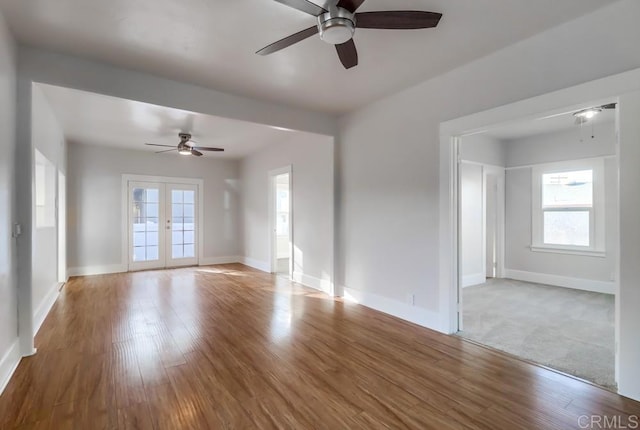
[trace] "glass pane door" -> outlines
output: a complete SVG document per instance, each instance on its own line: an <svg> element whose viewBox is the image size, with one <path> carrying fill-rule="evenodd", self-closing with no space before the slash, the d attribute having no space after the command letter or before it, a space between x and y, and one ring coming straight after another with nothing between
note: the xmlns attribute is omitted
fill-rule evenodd
<svg viewBox="0 0 640 430"><path fill-rule="evenodd" d="M165 190L164 184L156 183L129 182L129 269L134 270L140 270L156 268L161 268L165 266L164 255L164 231L163 227L164 211L162 201Z"/></svg>
<svg viewBox="0 0 640 430"><path fill-rule="evenodd" d="M167 213L171 214L170 219L168 221L171 226L171 234L167 236L168 241L167 246L167 266L171 267L189 265L193 265L198 263L197 247L197 186L184 184L167 184Z"/></svg>

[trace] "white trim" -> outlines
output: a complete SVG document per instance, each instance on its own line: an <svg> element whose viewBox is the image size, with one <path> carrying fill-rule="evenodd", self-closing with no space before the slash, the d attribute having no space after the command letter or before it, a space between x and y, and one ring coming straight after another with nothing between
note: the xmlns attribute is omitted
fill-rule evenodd
<svg viewBox="0 0 640 430"><path fill-rule="evenodd" d="M87 276L107 274L122 273L127 272L127 264L115 264L113 265L107 265L89 266L68 268L68 273L69 277L78 276Z"/></svg>
<svg viewBox="0 0 640 430"><path fill-rule="evenodd" d="M560 246L544 245L537 245L529 247L532 252L541 252L562 254L575 255L605 258L607 254L605 251L585 250L577 248L564 247Z"/></svg>
<svg viewBox="0 0 640 430"><path fill-rule="evenodd" d="M486 191L487 175L494 175L496 178L496 225L496 263L495 271L496 277L503 277L505 266L506 232L506 172L504 167L497 166L486 165L483 172L484 206L484 213L486 219ZM485 241L484 248L486 252L486 220L484 224L485 234ZM485 255L484 260L487 260Z"/></svg>
<svg viewBox="0 0 640 430"><path fill-rule="evenodd" d="M33 322L34 336L36 335L45 319L58 298L60 289L63 283L55 282L52 286L43 299L34 313L33 318Z"/></svg>
<svg viewBox="0 0 640 430"><path fill-rule="evenodd" d="M448 324L444 325L440 314L421 307L414 306L395 300L375 294L349 288L342 287L344 294L344 299L373 309L413 323L418 325L444 333L448 333Z"/></svg>
<svg viewBox="0 0 640 430"><path fill-rule="evenodd" d="M640 68L634 70L596 80L516 102L441 123L440 128L440 194L439 274L439 308L442 312L442 320L447 332L452 333L457 329L458 304L456 299L458 288L458 264L457 187L457 148L460 136L473 134L501 126L513 121L532 120L545 116L577 110L600 104L592 102L596 100L607 102L615 101L622 94L626 94L640 89Z"/></svg>
<svg viewBox="0 0 640 430"><path fill-rule="evenodd" d="M617 155L613 154L614 155L606 155L602 156L592 157L572 158L568 160L558 160L551 162L544 162L532 164L507 167L503 168L508 171L513 170L532 168L545 165L557 163L562 163L574 161L579 161L591 159L598 158L605 160L610 159L618 159Z"/></svg>
<svg viewBox="0 0 640 430"><path fill-rule="evenodd" d="M461 285L463 288L476 285L485 283L486 281L486 275L483 273L476 273L478 274L467 275L462 277L462 281Z"/></svg>
<svg viewBox="0 0 640 430"><path fill-rule="evenodd" d="M248 257L241 257L240 259L241 264L242 264L267 273L270 273L271 267L270 263L268 262L258 260Z"/></svg>
<svg viewBox="0 0 640 430"><path fill-rule="evenodd" d="M224 264L241 263L242 261L242 257L236 256L230 256L224 257L210 257L200 258L199 266L204 266Z"/></svg>
<svg viewBox="0 0 640 430"><path fill-rule="evenodd" d="M567 161L546 163L535 166L531 170L532 197L531 212L532 227L531 232L531 249L544 251L554 249L567 253L573 252L579 256L582 251L593 255L598 254L605 255L605 230L606 226L605 219L605 163L603 157L595 157ZM544 211L552 209L543 207L542 197L543 193L542 182L542 175L573 171L578 170L592 170L593 176L592 205L588 208L590 227L589 238L590 246L582 246L558 245L544 243Z"/></svg>
<svg viewBox="0 0 640 430"><path fill-rule="evenodd" d="M332 296L334 295L334 289L332 283L330 279L322 279L305 274L301 272L294 271L292 276L292 280L305 286L313 289L318 290Z"/></svg>
<svg viewBox="0 0 640 430"><path fill-rule="evenodd" d="M550 274L538 273L509 269L505 269L505 277L510 279L548 285L600 293L616 295L616 283L614 282L592 280L554 275Z"/></svg>
<svg viewBox="0 0 640 430"><path fill-rule="evenodd" d="M20 353L19 342L17 338L3 356L0 360L0 395L2 394L9 382L13 374L17 368L19 364L22 357Z"/></svg>
<svg viewBox="0 0 640 430"><path fill-rule="evenodd" d="M461 159L460 162L461 164L472 165L480 166L495 169L499 169L504 170L505 168L506 167L502 166L491 164L480 162L469 160Z"/></svg>

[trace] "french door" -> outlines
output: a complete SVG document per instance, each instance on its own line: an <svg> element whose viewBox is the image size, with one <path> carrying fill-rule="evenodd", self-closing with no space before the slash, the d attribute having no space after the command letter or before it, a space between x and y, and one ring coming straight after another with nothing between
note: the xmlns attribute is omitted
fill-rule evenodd
<svg viewBox="0 0 640 430"><path fill-rule="evenodd" d="M128 188L129 271L193 265L198 264L197 221L198 205L198 186L191 184L177 184L157 182L143 182L129 181Z"/></svg>

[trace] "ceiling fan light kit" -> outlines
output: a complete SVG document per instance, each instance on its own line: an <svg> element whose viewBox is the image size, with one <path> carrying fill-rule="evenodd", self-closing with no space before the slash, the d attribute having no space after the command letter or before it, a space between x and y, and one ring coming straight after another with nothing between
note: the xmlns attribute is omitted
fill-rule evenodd
<svg viewBox="0 0 640 430"><path fill-rule="evenodd" d="M575 117L580 119L589 120L593 118L602 111L602 108L597 107L599 108L593 108L585 109L575 113L574 114Z"/></svg>
<svg viewBox="0 0 640 430"><path fill-rule="evenodd" d="M223 148L204 147L194 146L189 144L189 142L196 143L191 141L192 137L190 133L179 133L178 136L180 140L177 146L160 144L156 144L144 143L148 146L165 147L171 148L173 149L159 151L155 153L161 153L170 152L176 150L181 155L191 155L199 157L203 155L202 151L224 152Z"/></svg>
<svg viewBox="0 0 640 430"><path fill-rule="evenodd" d="M258 55L268 55L281 50L317 34L326 43L334 45L339 58L345 68L350 69L358 64L358 54L353 38L356 28L406 30L433 28L437 26L442 16L440 13L421 11L384 11L355 13L365 0L340 0L332 2L328 10L313 3L308 0L274 0L277 2L316 17L318 21L316 25L291 35L273 43L258 51Z"/></svg>
<svg viewBox="0 0 640 430"><path fill-rule="evenodd" d="M343 8L331 8L330 11L318 16L318 28L321 40L329 44L338 45L348 42L354 36L356 25L356 19L354 14Z"/></svg>

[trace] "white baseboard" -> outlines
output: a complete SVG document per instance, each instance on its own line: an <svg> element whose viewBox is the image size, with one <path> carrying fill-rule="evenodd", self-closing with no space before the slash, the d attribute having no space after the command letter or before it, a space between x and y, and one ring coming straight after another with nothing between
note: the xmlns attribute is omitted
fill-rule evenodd
<svg viewBox="0 0 640 430"><path fill-rule="evenodd" d="M36 335L49 312L53 306L55 302L58 297L60 288L63 283L55 283L50 289L47 293L34 313L33 318L34 336Z"/></svg>
<svg viewBox="0 0 640 430"><path fill-rule="evenodd" d="M540 273L531 272L509 269L505 269L505 278L555 286L608 294L615 294L616 290L616 283L612 282L591 280Z"/></svg>
<svg viewBox="0 0 640 430"><path fill-rule="evenodd" d="M19 363L22 357L21 356L19 348L19 341L17 338L0 360L0 395L1 395L9 382Z"/></svg>
<svg viewBox="0 0 640 430"><path fill-rule="evenodd" d="M320 291L332 296L334 295L333 287L330 280L325 280L318 278L299 272L294 272L292 277L293 281L299 283L303 285Z"/></svg>
<svg viewBox="0 0 640 430"><path fill-rule="evenodd" d="M68 268L68 277L77 276L86 276L106 274L121 273L127 272L127 266L120 264L111 265L89 266L82 267Z"/></svg>
<svg viewBox="0 0 640 430"><path fill-rule="evenodd" d="M240 260L241 263L253 268L260 270L264 272L270 273L271 269L271 266L269 262L266 262L258 260L248 257L241 257Z"/></svg>
<svg viewBox="0 0 640 430"><path fill-rule="evenodd" d="M242 261L242 257L234 256L227 257L209 257L201 258L199 265L202 266L222 264L238 263Z"/></svg>
<svg viewBox="0 0 640 430"><path fill-rule="evenodd" d="M478 274L467 275L462 277L462 288L467 287L475 285L482 284L486 282L486 277L484 273L476 273Z"/></svg>
<svg viewBox="0 0 640 430"><path fill-rule="evenodd" d="M344 299L353 302L413 323L418 325L444 333L448 333L448 327L442 327L442 318L440 314L420 307L414 306L392 299L375 294L349 288L343 286Z"/></svg>

